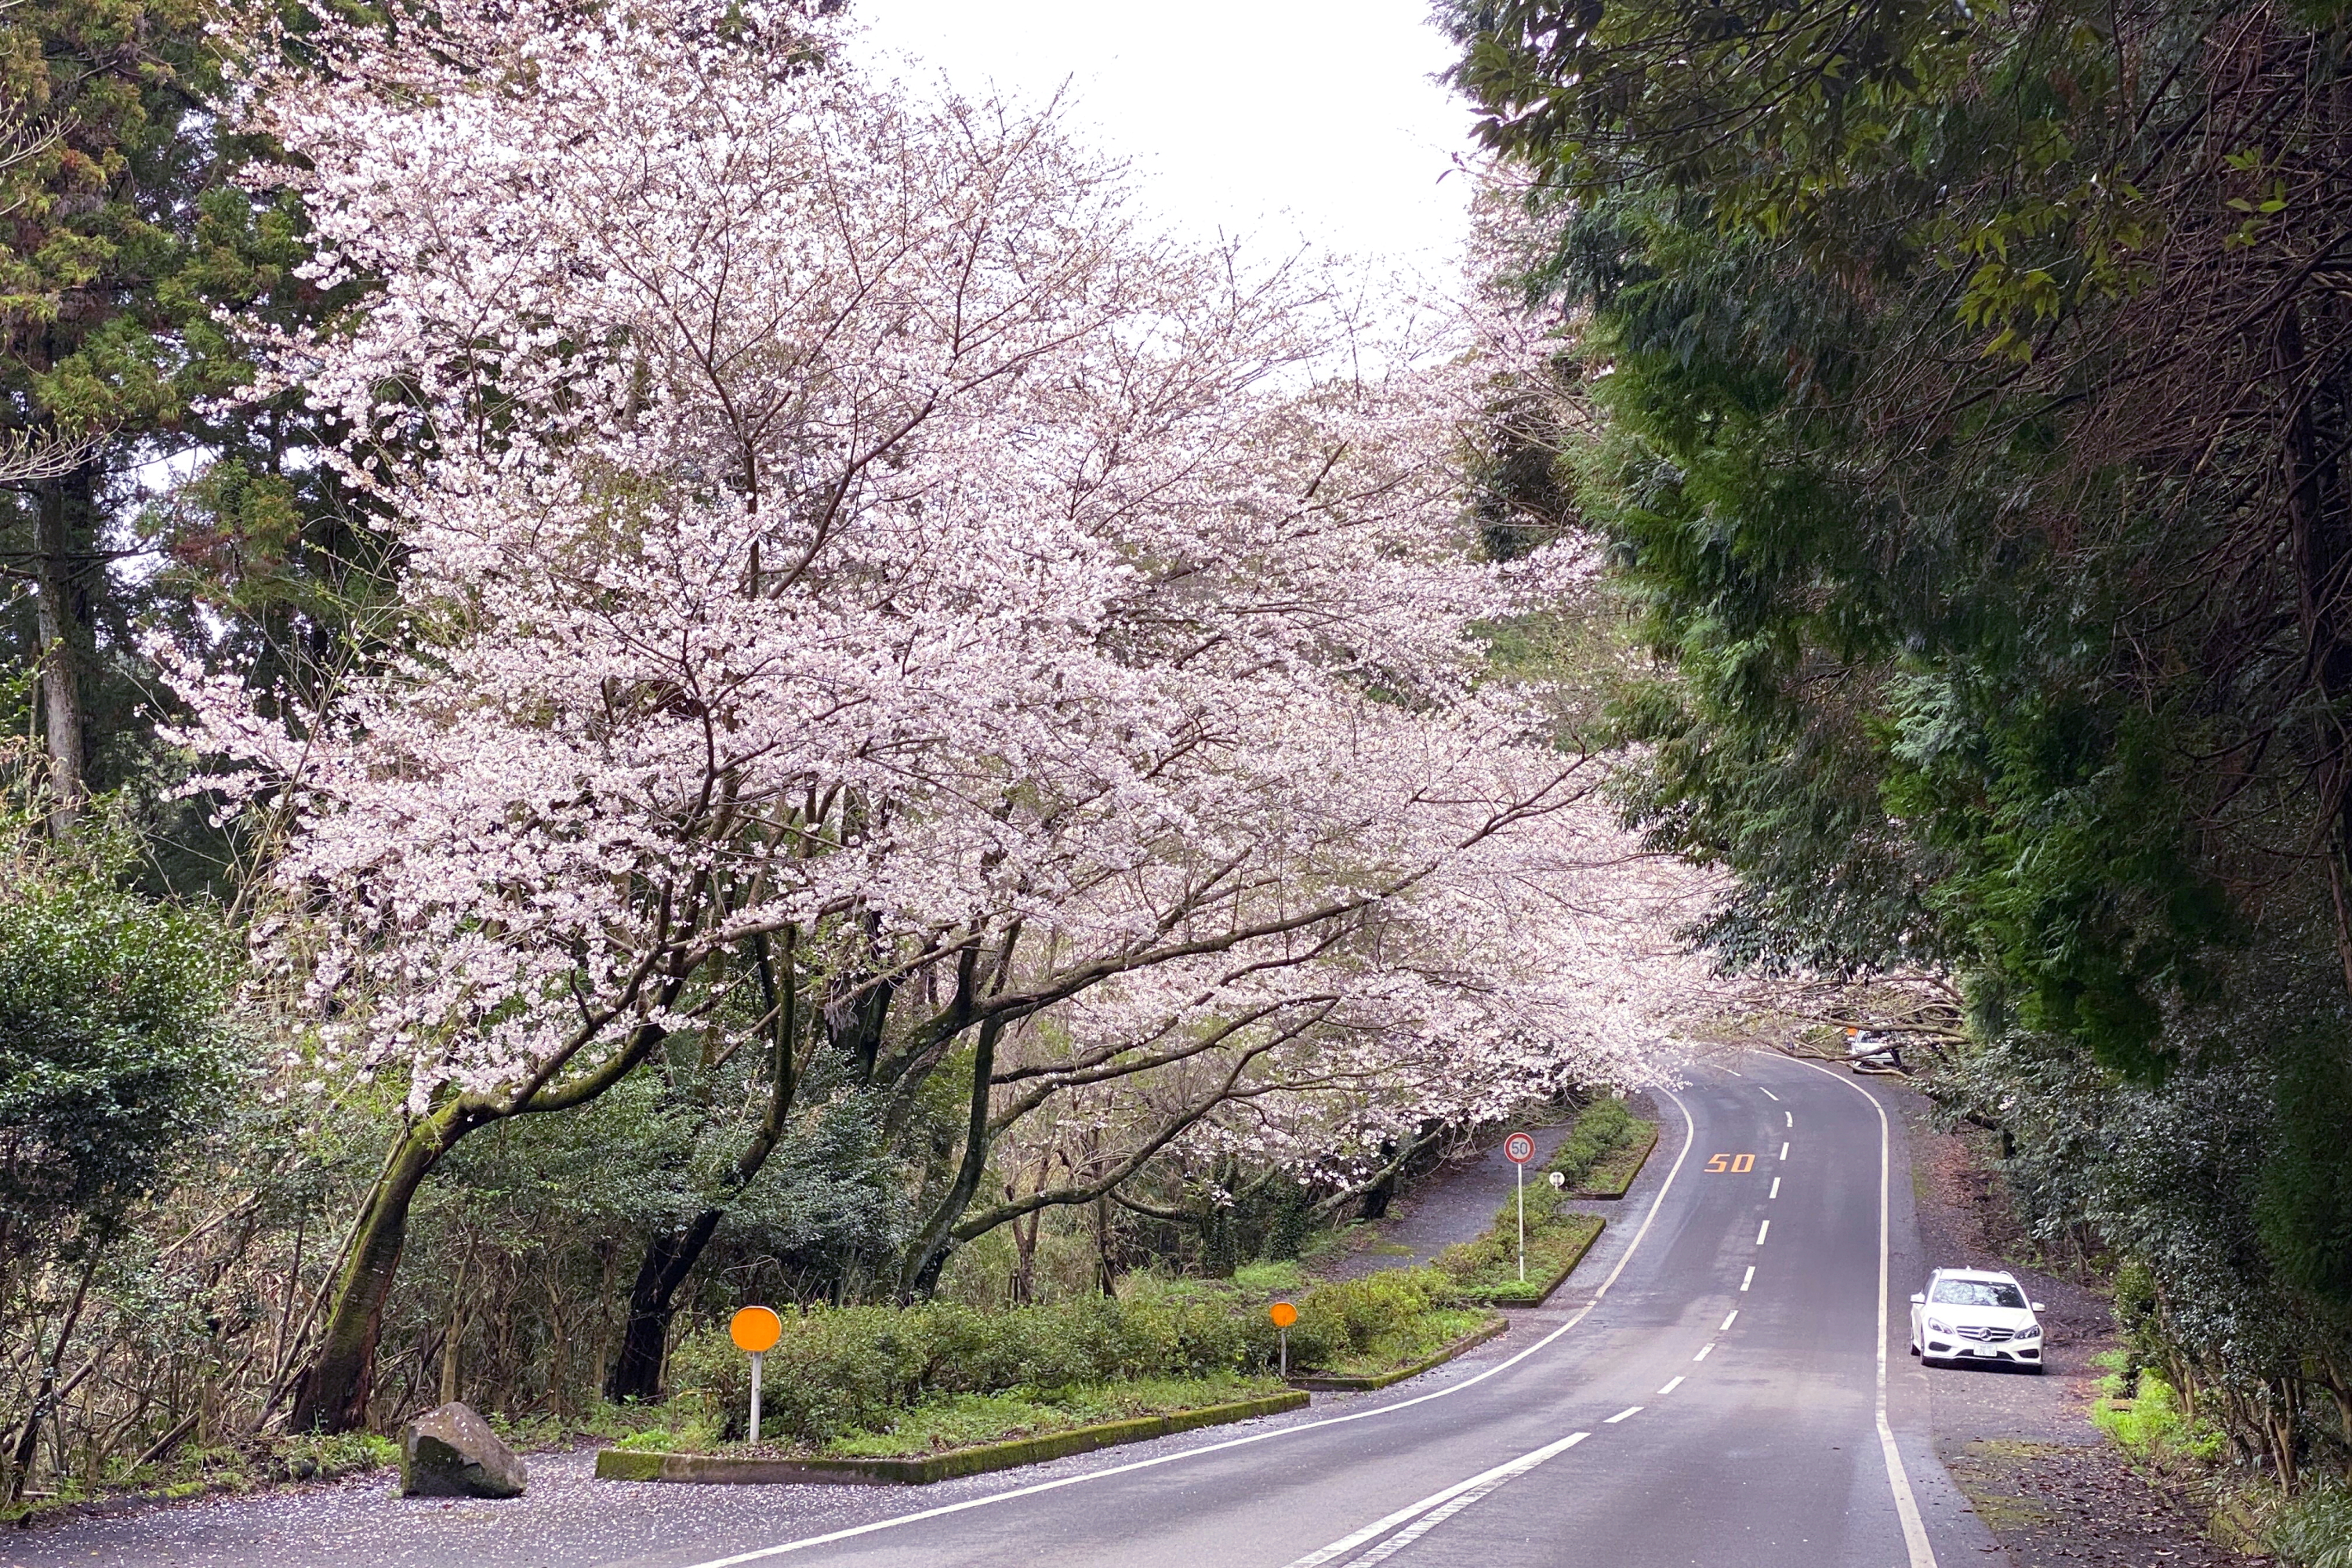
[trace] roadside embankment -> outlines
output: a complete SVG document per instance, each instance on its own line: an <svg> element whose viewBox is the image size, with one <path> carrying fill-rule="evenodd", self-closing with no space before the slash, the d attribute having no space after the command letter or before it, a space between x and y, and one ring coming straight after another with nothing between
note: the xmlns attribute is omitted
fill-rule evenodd
<svg viewBox="0 0 2352 1568"><path fill-rule="evenodd" d="M2040 1378L1994 1367L1937 1367L1926 1372L1931 1425L1938 1457L2018 1568L2252 1568L2255 1563L2211 1537L2203 1506L2184 1489L2140 1468L2095 1425L2094 1413L2112 1368L2116 1342L2112 1311L2098 1282L2077 1270L2048 1270L2009 1203L1993 1138L1976 1130L1941 1130L1924 1093L1881 1079L1883 1102L1904 1121L1912 1157L1912 1184L1926 1266L2001 1268L2012 1272L2046 1310L2048 1371Z"/></svg>

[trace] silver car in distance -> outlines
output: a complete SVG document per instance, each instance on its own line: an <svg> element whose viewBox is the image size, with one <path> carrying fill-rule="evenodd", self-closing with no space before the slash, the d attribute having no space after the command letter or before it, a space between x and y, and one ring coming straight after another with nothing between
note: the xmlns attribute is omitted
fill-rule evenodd
<svg viewBox="0 0 2352 1568"><path fill-rule="evenodd" d="M2016 1277L2005 1272L1950 1268L1934 1270L1924 1291L1911 1296L1911 1353L1929 1363L1973 1360L2021 1365L2039 1374L2042 1370L2043 1331L2037 1316L2043 1305L2029 1301Z"/></svg>

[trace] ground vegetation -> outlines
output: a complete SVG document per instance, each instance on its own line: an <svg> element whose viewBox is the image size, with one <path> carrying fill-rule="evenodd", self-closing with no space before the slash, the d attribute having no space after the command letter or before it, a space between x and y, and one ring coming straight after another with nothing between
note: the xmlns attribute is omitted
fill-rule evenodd
<svg viewBox="0 0 2352 1568"><path fill-rule="evenodd" d="M1658 666L1619 700L1623 733L1647 748L1629 808L1654 842L1725 869L1735 885L1697 931L1729 967L1878 984L1917 1005L1841 1021L1885 1026L1939 1077L1949 1110L1998 1131L2042 1244L2114 1268L2136 1356L2287 1491L2351 1466L2345 1089L2352 971L2345 616L2352 598L2345 247L2352 230L2346 13L2327 4L1668 5L1463 0L1448 8L1485 138L1522 181L1519 280L1542 313L1565 321L1560 363L1593 420L1562 446L1576 523L1606 542Z"/></svg>
<svg viewBox="0 0 2352 1568"><path fill-rule="evenodd" d="M5 1046L0 1150L58 1194L40 1214L11 1196L0 1479L17 1511L128 1485L181 1489L343 1470L418 1410L462 1397L515 1433L627 1432L702 1373L726 1312L759 1300L833 1332L887 1313L1038 1357L1108 1326L1219 1320L1215 1352L950 1376L960 1348L883 1403L1058 1399L1061 1415L1263 1374L1266 1324L1177 1300L1173 1275L1232 1276L1378 1204L1438 1152L1593 1080L1639 1082L1668 1041L1699 879L1628 835L1607 795L1593 685L1554 676L1562 648L1612 652L1587 555L1561 541L1536 452L1560 413L1540 333L1480 289L1381 306L1320 261L1173 240L1054 113L872 78L843 58L830 5L663 4L608 14L558 5L121 12L17 4L0 188L11 304L0 456L18 620L1 700L25 736L26 868L3 895L8 998L41 1026ZM1418 1274L1306 1298L1299 1349L1348 1367L1423 1354L1476 1319L1456 1285Z"/></svg>

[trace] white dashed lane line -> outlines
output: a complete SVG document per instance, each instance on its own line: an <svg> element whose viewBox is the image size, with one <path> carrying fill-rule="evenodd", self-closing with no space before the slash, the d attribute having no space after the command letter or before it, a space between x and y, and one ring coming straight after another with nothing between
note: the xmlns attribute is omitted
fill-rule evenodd
<svg viewBox="0 0 2352 1568"><path fill-rule="evenodd" d="M1780 1178L1776 1176L1773 1180L1768 1198L1776 1200L1780 1184Z"/></svg>
<svg viewBox="0 0 2352 1568"><path fill-rule="evenodd" d="M1714 1342L1710 1342L1701 1348L1693 1358L1694 1363L1704 1362L1715 1347Z"/></svg>
<svg viewBox="0 0 2352 1568"><path fill-rule="evenodd" d="M1749 1266L1747 1269L1741 1285L1738 1289L1743 1292L1747 1292L1750 1288L1756 1270L1754 1266Z"/></svg>
<svg viewBox="0 0 2352 1568"><path fill-rule="evenodd" d="M1739 1313L1735 1310L1727 1314L1719 1328L1718 1332L1727 1331Z"/></svg>
<svg viewBox="0 0 2352 1568"><path fill-rule="evenodd" d="M1766 1238L1769 1232L1769 1219L1761 1222L1756 1241L1756 1245L1759 1247L1765 1244Z"/></svg>
<svg viewBox="0 0 2352 1568"><path fill-rule="evenodd" d="M1660 1395L1670 1394L1685 1381L1684 1376L1677 1375L1658 1390Z"/></svg>
<svg viewBox="0 0 2352 1568"><path fill-rule="evenodd" d="M1293 1561L1286 1568L1315 1568L1350 1552L1404 1523L1414 1521L1417 1524L1358 1561L1365 1564L1387 1556L1438 1522L1507 1482L1584 1440L1590 1434L1578 1432L1423 1499L1318 1550Z"/></svg>
<svg viewBox="0 0 2352 1568"><path fill-rule="evenodd" d="M1604 1424L1618 1424L1639 1413L1644 1407L1639 1406L1633 1406L1605 1419Z"/></svg>
<svg viewBox="0 0 2352 1568"><path fill-rule="evenodd" d="M1765 1094L1767 1098L1778 1102L1778 1096L1773 1094L1769 1089L1765 1089L1759 1085L1759 1091Z"/></svg>
<svg viewBox="0 0 2352 1568"><path fill-rule="evenodd" d="M1793 1127L1793 1112L1784 1111L1785 1125L1792 1130Z"/></svg>
<svg viewBox="0 0 2352 1568"><path fill-rule="evenodd" d="M1785 1141L1780 1147L1780 1159L1785 1161L1788 1157L1790 1143Z"/></svg>

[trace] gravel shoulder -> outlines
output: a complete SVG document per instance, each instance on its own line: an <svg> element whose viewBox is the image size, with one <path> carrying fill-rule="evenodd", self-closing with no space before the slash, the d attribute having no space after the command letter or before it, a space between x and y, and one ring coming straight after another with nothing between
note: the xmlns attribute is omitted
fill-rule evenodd
<svg viewBox="0 0 2352 1568"><path fill-rule="evenodd" d="M1982 1132L1939 1131L1924 1095L1902 1091L1886 1099L1905 1118L1913 1155L1913 1185L1923 1252L1934 1266L1998 1268L2013 1272L2046 1310L2048 1372L2042 1377L1990 1367L1934 1368L1928 1373L1931 1426L1938 1456L2017 1568L2254 1568L2264 1560L2242 1557L2209 1538L2199 1509L2137 1473L2088 1419L2101 1373L2092 1359L2116 1342L2105 1297L2078 1279L2029 1267L2033 1251L1987 1161L1995 1151Z"/></svg>

